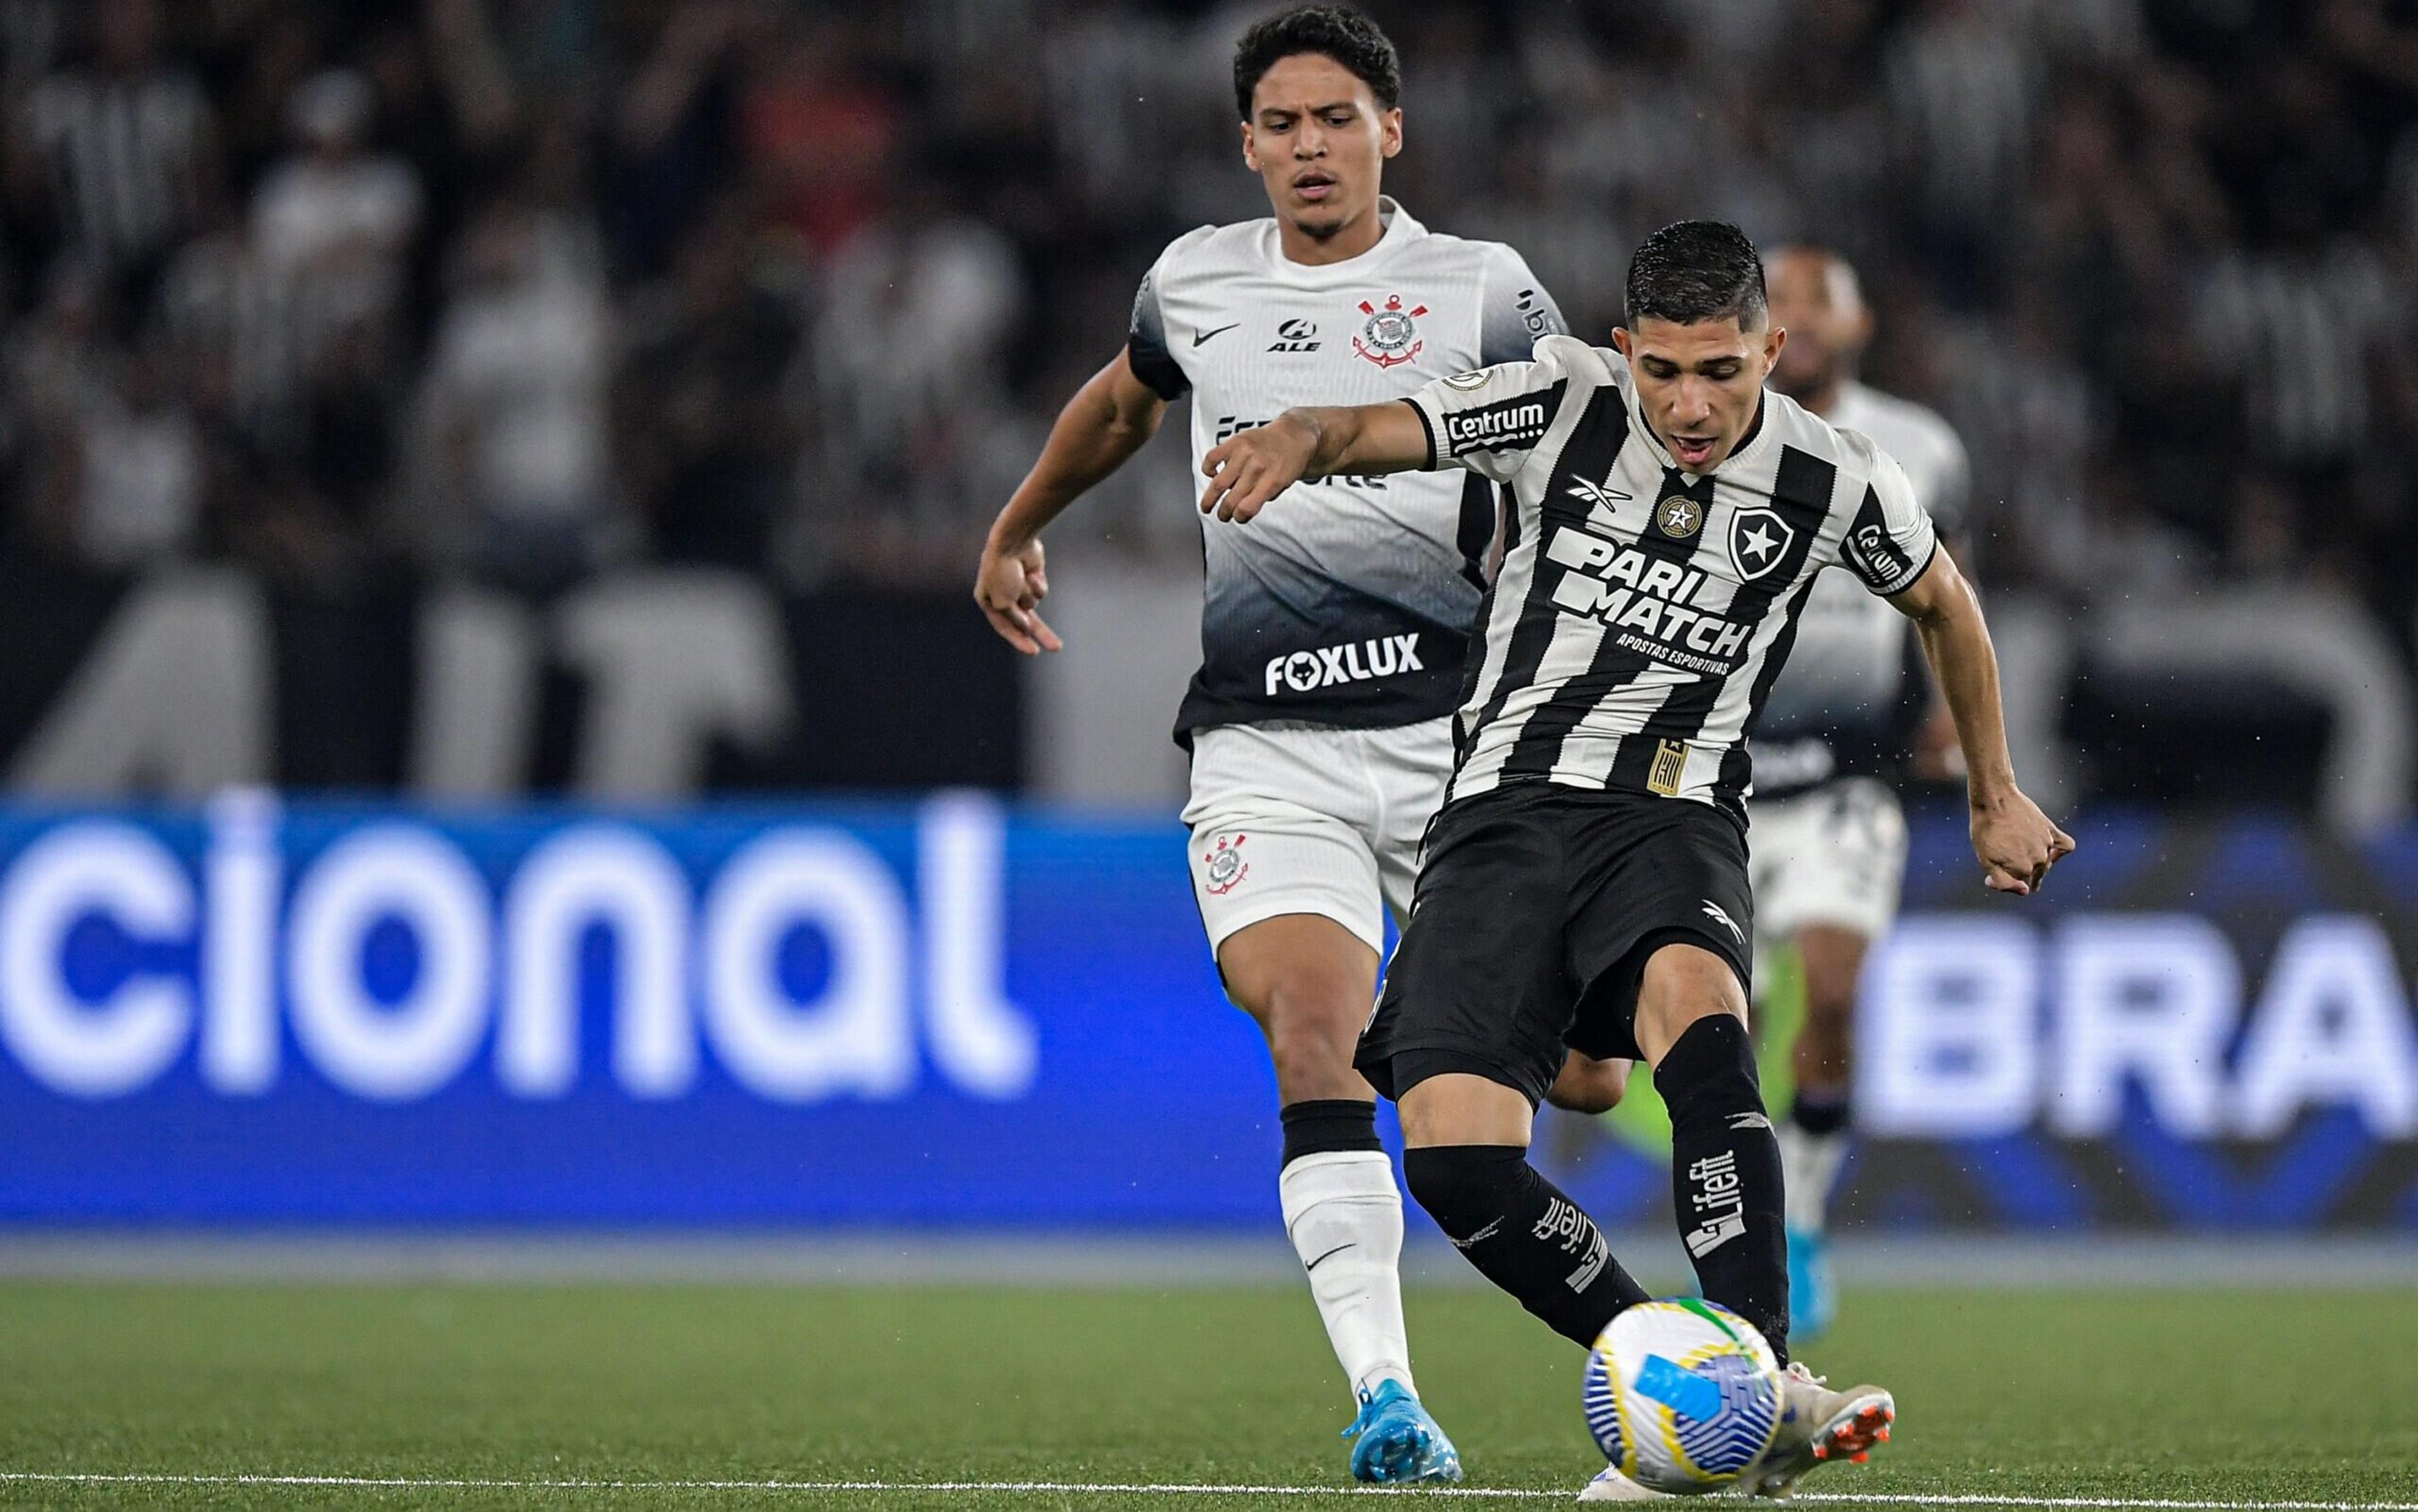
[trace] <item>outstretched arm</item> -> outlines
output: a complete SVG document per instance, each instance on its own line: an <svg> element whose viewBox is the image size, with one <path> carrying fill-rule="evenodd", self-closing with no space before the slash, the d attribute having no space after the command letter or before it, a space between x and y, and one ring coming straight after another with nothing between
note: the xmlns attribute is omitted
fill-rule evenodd
<svg viewBox="0 0 2418 1512"><path fill-rule="evenodd" d="M2016 784L2005 735L1995 651L1977 599L1951 556L1942 549L1915 583L1890 601L1913 620L1954 722L1966 762L1972 844L1990 888L2028 896L2041 886L2052 864L2074 849L2074 841L2050 821Z"/></svg>
<svg viewBox="0 0 2418 1512"><path fill-rule="evenodd" d="M1280 492L1297 481L1338 474L1365 475L1422 469L1433 466L1426 422L1408 401L1391 401L1368 406L1292 408L1268 424L1239 433L1207 452L1201 468L1209 481L1200 504L1203 513L1215 512L1220 520L1247 521Z"/></svg>
<svg viewBox="0 0 2418 1512"><path fill-rule="evenodd" d="M1038 459L993 524L982 554L973 595L999 634L1025 655L1062 649L1062 642L1036 612L1048 590L1040 532L1083 493L1116 470L1156 433L1168 402L1134 374L1127 349L1122 351L1081 388L1062 411Z"/></svg>

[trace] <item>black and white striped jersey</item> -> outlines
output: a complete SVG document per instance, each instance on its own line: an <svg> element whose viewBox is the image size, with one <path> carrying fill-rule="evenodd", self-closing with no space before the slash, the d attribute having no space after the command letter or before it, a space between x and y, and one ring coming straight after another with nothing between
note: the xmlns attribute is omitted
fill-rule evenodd
<svg viewBox="0 0 2418 1512"><path fill-rule="evenodd" d="M1389 727L1441 717L1453 710L1497 527L1496 491L1478 476L1430 473L1334 478L1294 484L1247 526L1203 518L1205 573L1201 665L1182 705L1177 736L1215 725L1296 722L1340 727ZM1528 355L1538 336L1565 330L1559 312L1518 254L1505 245L1431 232L1390 200L1380 201L1385 230L1371 250L1341 262L1308 267L1286 258L1273 219L1196 230L1170 244L1137 297L1127 351L1134 373L1166 399L1191 392L1190 452L1196 468L1210 448L1295 405L1368 404L1399 398L1445 374Z"/></svg>
<svg viewBox="0 0 2418 1512"><path fill-rule="evenodd" d="M1784 664L1814 581L1824 567L1840 562L1876 595L1903 592L1930 566L1936 534L1901 467L1862 435L1836 428L1767 389L1753 428L1730 458L1702 478L1681 473L1639 414L1628 362L1615 353L1558 335L1538 341L1530 361L1502 364L1433 382L1410 399L1428 429L1431 461L1508 484L1517 507L1504 564L1481 611L1482 648L1472 659L1457 725L1461 754L1448 802L1523 780L1644 791L1735 807L1752 788L1745 737Z"/></svg>

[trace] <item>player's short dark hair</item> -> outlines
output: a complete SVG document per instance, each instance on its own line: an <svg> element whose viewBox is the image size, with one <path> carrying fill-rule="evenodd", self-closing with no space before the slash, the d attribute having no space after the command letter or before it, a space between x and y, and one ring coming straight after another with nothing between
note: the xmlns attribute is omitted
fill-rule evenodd
<svg viewBox="0 0 2418 1512"><path fill-rule="evenodd" d="M1397 107L1401 83L1400 57L1393 43L1372 19L1347 6L1322 5L1298 8L1267 18L1253 25L1238 42L1233 57L1233 77L1238 113L1244 121L1251 118L1253 90L1266 71L1284 57L1313 53L1328 57L1362 80L1385 110Z"/></svg>
<svg viewBox="0 0 2418 1512"><path fill-rule="evenodd" d="M1652 317L1687 325L1735 316L1742 329L1758 328L1768 319L1763 262L1755 247L1737 226L1722 221L1686 221L1667 225L1650 235L1639 247L1630 263L1625 287L1626 320L1632 330L1641 319Z"/></svg>

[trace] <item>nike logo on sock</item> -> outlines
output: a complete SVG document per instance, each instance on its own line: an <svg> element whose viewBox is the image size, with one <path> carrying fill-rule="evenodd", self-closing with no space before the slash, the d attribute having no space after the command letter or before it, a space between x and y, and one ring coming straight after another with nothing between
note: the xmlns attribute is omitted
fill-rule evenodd
<svg viewBox="0 0 2418 1512"><path fill-rule="evenodd" d="M1217 335L1236 328L1241 322L1236 322L1209 330L1197 332L1193 338L1192 344L1196 348Z"/></svg>
<svg viewBox="0 0 2418 1512"><path fill-rule="evenodd" d="M1749 1111L1731 1115L1727 1126L1733 1130L1741 1130L1757 1128L1769 1129L1773 1126L1764 1113Z"/></svg>
<svg viewBox="0 0 2418 1512"><path fill-rule="evenodd" d="M1312 1260L1308 1261L1305 1268L1306 1272L1312 1272L1326 1260L1353 1247L1353 1244L1347 1243L1328 1251Z"/></svg>

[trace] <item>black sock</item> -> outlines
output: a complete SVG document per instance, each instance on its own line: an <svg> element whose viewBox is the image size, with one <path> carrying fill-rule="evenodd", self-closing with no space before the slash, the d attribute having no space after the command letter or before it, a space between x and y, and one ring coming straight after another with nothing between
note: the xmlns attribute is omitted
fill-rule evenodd
<svg viewBox="0 0 2418 1512"><path fill-rule="evenodd" d="M1783 1364L1787 1354L1788 1287L1782 1167L1778 1142L1763 1106L1752 1044L1745 1024L1723 1013L1697 1020L1678 1038L1654 1071L1654 1080L1670 1110L1673 1128L1673 1177L1678 1222L1706 1298L1738 1313L1765 1334Z"/></svg>
<svg viewBox="0 0 2418 1512"><path fill-rule="evenodd" d="M1610 1254L1608 1244L1588 1215L1530 1166L1521 1146L1470 1145L1415 1148L1404 1152L1405 1176L1413 1195L1477 1270L1563 1336L1589 1349L1614 1315L1648 1295Z"/></svg>
<svg viewBox="0 0 2418 1512"><path fill-rule="evenodd" d="M1845 1087L1817 1091L1799 1087L1796 1092L1791 1110L1791 1122L1810 1135L1819 1137L1839 1133L1847 1128L1851 1121L1850 1092Z"/></svg>
<svg viewBox="0 0 2418 1512"><path fill-rule="evenodd" d="M1375 1129L1375 1103L1346 1099L1296 1101L1280 1108L1284 1142L1279 1165L1288 1165L1302 1155L1332 1152L1376 1152L1384 1149Z"/></svg>

